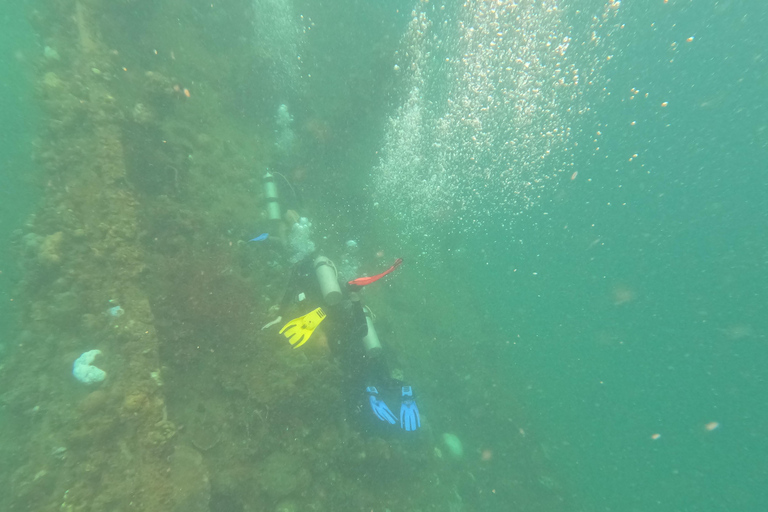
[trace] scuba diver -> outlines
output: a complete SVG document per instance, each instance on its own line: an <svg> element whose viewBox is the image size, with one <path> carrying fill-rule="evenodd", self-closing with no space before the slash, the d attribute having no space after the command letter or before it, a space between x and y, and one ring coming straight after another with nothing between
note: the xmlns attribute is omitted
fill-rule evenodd
<svg viewBox="0 0 768 512"><path fill-rule="evenodd" d="M360 411L360 403L371 412L371 417L387 427L398 426L408 432L415 431L422 426L412 387L393 377L386 363L385 354L373 324L371 311L363 304L360 292L363 286L373 283L393 271L403 262L399 258L389 269L375 276L358 278L345 283L339 281L335 266L326 256L312 254L297 264L281 305L281 309L294 308L309 312L285 324L280 331L294 348L299 348L309 340L317 327L323 323L331 351L340 361L345 371L344 388L352 390L352 412ZM399 403L399 421L389 404Z"/></svg>
<svg viewBox="0 0 768 512"><path fill-rule="evenodd" d="M280 311L298 310L304 314L284 325L280 331L296 349L308 342L319 325L323 323L332 354L339 359L345 371L345 388L352 391L351 414L367 409L376 424L389 428L400 428L409 432L418 430L422 426L412 387L393 377L386 363L385 354L373 324L371 310L362 304L361 288L375 282L392 272L403 262L400 258L387 270L374 276L357 278L346 282L341 281L335 266L331 260L317 252L310 236L311 223L304 217L300 217L296 210L287 208L283 216L275 176L281 177L293 193L293 199L298 203L298 198L288 179L279 172L267 172L263 178L267 218L277 238L290 253L289 261L294 264L293 273L280 304ZM266 232L250 241L265 241L269 236ZM389 406L399 402L399 418ZM262 328L267 328L280 321L279 317Z"/></svg>

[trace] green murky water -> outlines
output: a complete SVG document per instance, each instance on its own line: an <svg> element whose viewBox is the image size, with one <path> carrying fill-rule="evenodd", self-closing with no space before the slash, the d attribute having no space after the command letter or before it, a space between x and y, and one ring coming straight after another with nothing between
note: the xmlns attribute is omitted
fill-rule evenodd
<svg viewBox="0 0 768 512"><path fill-rule="evenodd" d="M228 512L307 510L758 511L766 509L766 414L768 210L765 165L768 150L764 30L768 8L726 1L690 2L469 1L462 5L416 2L245 0L222 4L198 1L38 1L7 7L0 21L0 236L0 398L2 510L173 510ZM308 242L336 261L343 275L374 275L402 256L403 267L365 291L392 369L415 387L424 425L418 433L361 429L349 409L348 367L323 334L296 351L264 324L274 319L292 265ZM294 209L313 224L305 239L267 220L262 178L267 169L276 174L282 214ZM100 348L108 378L94 387L75 382L70 367L80 352ZM453 458L444 433L460 439L464 455ZM246 242L264 231L286 242Z"/></svg>

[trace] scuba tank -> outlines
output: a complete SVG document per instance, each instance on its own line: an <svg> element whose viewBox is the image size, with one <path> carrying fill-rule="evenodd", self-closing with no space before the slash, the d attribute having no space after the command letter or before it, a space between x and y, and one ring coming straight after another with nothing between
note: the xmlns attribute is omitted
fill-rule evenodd
<svg viewBox="0 0 768 512"><path fill-rule="evenodd" d="M363 346L367 354L376 351L381 351L382 348L372 320L372 315L371 311L367 306L364 309L367 327L367 335L363 339Z"/></svg>
<svg viewBox="0 0 768 512"><path fill-rule="evenodd" d="M267 218L270 220L275 220L280 221L281 217L280 206L278 198L277 187L273 175L267 171L263 178L264 191L267 204Z"/></svg>
<svg viewBox="0 0 768 512"><path fill-rule="evenodd" d="M331 260L324 256L318 256L314 261L314 267L317 280L320 287L323 298L325 302L328 306L333 306L339 303L343 297L339 286L337 273L336 269Z"/></svg>

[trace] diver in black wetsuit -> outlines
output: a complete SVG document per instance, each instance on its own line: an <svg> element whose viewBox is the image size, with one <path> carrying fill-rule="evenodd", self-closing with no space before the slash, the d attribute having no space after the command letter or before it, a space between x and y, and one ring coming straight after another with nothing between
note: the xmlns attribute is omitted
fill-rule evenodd
<svg viewBox="0 0 768 512"><path fill-rule="evenodd" d="M399 427L406 431L414 431L421 427L419 412L414 399L412 388L393 378L387 365L385 355L372 321L370 311L363 305L360 291L362 286L372 283L394 270L403 260L398 261L386 271L376 276L359 278L346 283L339 283L333 262L322 256L312 256L305 259L296 266L281 305L281 310L295 308L308 313L286 324L280 332L286 336L294 347L299 347L306 342L320 323L324 323L331 353L340 360L345 375L343 385L348 391L350 414L360 416L360 411L365 411L363 423L373 422L376 426L394 428ZM400 403L399 418L392 411L387 404Z"/></svg>

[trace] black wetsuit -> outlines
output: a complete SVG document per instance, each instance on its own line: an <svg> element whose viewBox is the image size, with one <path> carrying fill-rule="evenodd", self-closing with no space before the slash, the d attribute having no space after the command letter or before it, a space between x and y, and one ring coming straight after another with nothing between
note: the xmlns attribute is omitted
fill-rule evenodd
<svg viewBox="0 0 768 512"><path fill-rule="evenodd" d="M370 386L376 387L380 397L388 404L399 404L402 382L391 377L383 349L365 350L363 339L368 333L368 329L363 304L356 288L344 282L339 283L342 294L342 301L330 307L324 302L320 288L315 276L314 257L309 257L296 265L281 306L298 308L299 314L304 314L318 307L322 307L326 314L322 327L326 333L331 354L339 361L343 376L342 387L347 400L349 419L358 423L364 430L381 428L390 426L376 417L371 409L366 389ZM298 300L301 293L305 294L303 300Z"/></svg>

